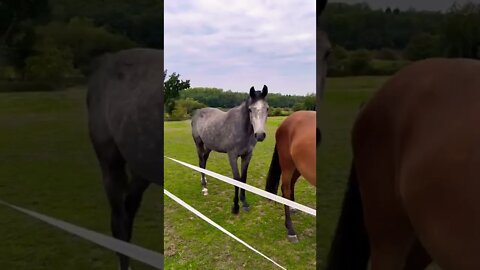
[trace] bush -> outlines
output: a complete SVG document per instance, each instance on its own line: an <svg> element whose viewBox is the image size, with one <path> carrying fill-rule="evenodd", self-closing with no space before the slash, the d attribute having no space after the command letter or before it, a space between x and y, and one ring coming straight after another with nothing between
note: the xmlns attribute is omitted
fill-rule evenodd
<svg viewBox="0 0 480 270"><path fill-rule="evenodd" d="M410 63L410 61L402 60L390 61L392 60L373 60L371 61L370 74L368 75L392 75L401 69L405 66Z"/></svg>
<svg viewBox="0 0 480 270"><path fill-rule="evenodd" d="M297 103L295 104L294 105L292 109L294 110L292 111L296 111L305 110L304 103Z"/></svg>
<svg viewBox="0 0 480 270"><path fill-rule="evenodd" d="M30 80L60 80L69 76L71 76L77 73L73 66L73 56L70 50L63 50L53 47L43 50L41 54L36 55L29 57L26 61L26 78Z"/></svg>
<svg viewBox="0 0 480 270"><path fill-rule="evenodd" d="M206 107L206 105L195 100L191 98L185 98L187 99L182 99L174 101L174 107L171 113L170 114L166 113L166 119L175 121L184 120L190 118L195 110Z"/></svg>
<svg viewBox="0 0 480 270"><path fill-rule="evenodd" d="M396 60L399 58L397 54L398 53L393 50L388 48L383 48L376 52L375 57L376 59L385 60Z"/></svg>
<svg viewBox="0 0 480 270"><path fill-rule="evenodd" d="M7 80L11 81L19 78L20 76L15 68L16 67L10 66L2 66L4 67L0 67L0 80Z"/></svg>
<svg viewBox="0 0 480 270"><path fill-rule="evenodd" d="M440 56L439 42L439 38L430 34L425 33L421 33L412 37L406 48L405 53L406 57L410 60L414 61L428 58L438 56Z"/></svg>
<svg viewBox="0 0 480 270"><path fill-rule="evenodd" d="M370 70L370 64L372 57L371 53L368 50L364 49L360 49L351 53L350 58L349 56L348 68L349 72L353 75L367 75Z"/></svg>
<svg viewBox="0 0 480 270"><path fill-rule="evenodd" d="M268 116L282 116L282 110L283 112L282 108L273 108L269 110Z"/></svg>
<svg viewBox="0 0 480 270"><path fill-rule="evenodd" d="M170 116L170 120L173 120L178 121L183 120L187 118L187 112L185 108L181 106L178 106L176 105Z"/></svg>

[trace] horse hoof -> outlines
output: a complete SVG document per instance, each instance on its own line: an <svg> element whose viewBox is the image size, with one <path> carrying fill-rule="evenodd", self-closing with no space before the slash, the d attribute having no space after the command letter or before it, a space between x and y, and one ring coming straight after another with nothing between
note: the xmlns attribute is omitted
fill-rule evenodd
<svg viewBox="0 0 480 270"><path fill-rule="evenodd" d="M232 214L233 214L237 215L239 212L239 206L233 206L232 209Z"/></svg>
<svg viewBox="0 0 480 270"><path fill-rule="evenodd" d="M289 241L289 242L294 243L298 243L299 241L297 235L288 235L287 237Z"/></svg>
<svg viewBox="0 0 480 270"><path fill-rule="evenodd" d="M244 211L249 212L250 209L249 206L244 206L242 207Z"/></svg>
<svg viewBox="0 0 480 270"><path fill-rule="evenodd" d="M203 188L202 191L203 195L206 196L208 195L208 189L207 188Z"/></svg>

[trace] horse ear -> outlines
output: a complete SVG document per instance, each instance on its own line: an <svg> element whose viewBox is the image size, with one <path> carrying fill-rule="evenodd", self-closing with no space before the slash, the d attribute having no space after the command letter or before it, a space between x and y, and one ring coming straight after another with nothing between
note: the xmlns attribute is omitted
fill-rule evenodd
<svg viewBox="0 0 480 270"><path fill-rule="evenodd" d="M264 84L262 91L262 97L265 97L268 93L268 87L265 85Z"/></svg>
<svg viewBox="0 0 480 270"><path fill-rule="evenodd" d="M250 94L249 92L250 97L254 98L255 96L255 90L253 86L250 88Z"/></svg>

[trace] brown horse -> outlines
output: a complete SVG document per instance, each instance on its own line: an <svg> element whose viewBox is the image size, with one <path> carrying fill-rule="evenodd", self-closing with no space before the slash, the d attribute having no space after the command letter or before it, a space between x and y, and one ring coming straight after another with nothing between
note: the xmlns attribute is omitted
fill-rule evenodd
<svg viewBox="0 0 480 270"><path fill-rule="evenodd" d="M266 182L266 191L276 194L277 192L281 175L283 197L294 201L294 187L297 180L301 175L306 179L314 186L316 186L316 147L320 139L318 129L316 129L316 111L299 111L292 114L283 121L276 131L276 142ZM285 205L285 225L287 229L289 241L297 243L298 239L293 227L291 219L289 206Z"/></svg>
<svg viewBox="0 0 480 270"><path fill-rule="evenodd" d="M480 269L480 173L478 169L480 162L480 61L465 59L430 59L417 62L405 68L388 80L363 108L356 119L352 133L353 155L353 166L335 238L331 248L327 269L366 269L370 257L372 269L424 269L434 260L444 270L453 269L457 270Z"/></svg>

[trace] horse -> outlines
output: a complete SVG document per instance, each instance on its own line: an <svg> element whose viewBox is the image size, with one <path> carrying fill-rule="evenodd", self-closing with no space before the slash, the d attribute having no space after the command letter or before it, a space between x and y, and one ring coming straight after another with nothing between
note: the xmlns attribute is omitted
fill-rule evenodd
<svg viewBox="0 0 480 270"><path fill-rule="evenodd" d="M302 175L311 185L316 186L316 146L320 143L320 138L317 133L315 128L316 122L316 111L297 111L286 118L280 125L276 131L275 137L276 141L267 177L266 186L265 190L276 195L281 177L282 183L281 188L283 197L290 200L294 201L294 187L297 180ZM289 206L285 205L285 223L288 233L287 237L290 242L298 242L298 238L292 224Z"/></svg>
<svg viewBox="0 0 480 270"><path fill-rule="evenodd" d="M95 62L96 69L90 78L87 95L87 103L89 135L101 169L104 188L111 208L111 230L114 237L121 240L129 242L132 236L132 229L135 216L140 206L143 194L151 182L163 186L163 85L164 81L163 64L163 50L135 48L104 55ZM125 270L129 268L129 257L118 253L120 269ZM127 172L131 174L129 179ZM163 241L159 245L163 247Z"/></svg>
<svg viewBox="0 0 480 270"><path fill-rule="evenodd" d="M246 183L249 163L251 159L254 148L257 142L261 142L266 138L265 125L267 119L269 106L265 98L268 93L268 87L264 85L262 91L256 91L253 85L250 89L249 95L243 103L225 112L216 108L203 108L195 111L191 121L192 135L196 148L200 167L205 169L208 157L211 151L223 153L227 153L233 176L234 179ZM235 191L234 204L232 208L232 214L239 214L238 193L239 188L235 186ZM245 190L241 188L240 197L244 211L248 211L249 207L245 195ZM208 195L207 183L205 174L201 172L201 179L202 191L204 195ZM241 159L241 175L239 174L237 162L239 156Z"/></svg>
<svg viewBox="0 0 480 270"><path fill-rule="evenodd" d="M416 62L404 68L388 79L358 113L352 131L353 158L350 175L340 217L328 260L327 269L366 269L370 257L371 269L425 269L433 260L440 268L460 270L480 269L480 200L478 195L480 190L480 174L477 169L480 158L480 61L469 59L456 59L434 58Z"/></svg>

